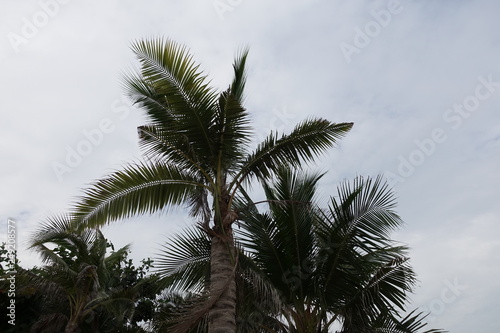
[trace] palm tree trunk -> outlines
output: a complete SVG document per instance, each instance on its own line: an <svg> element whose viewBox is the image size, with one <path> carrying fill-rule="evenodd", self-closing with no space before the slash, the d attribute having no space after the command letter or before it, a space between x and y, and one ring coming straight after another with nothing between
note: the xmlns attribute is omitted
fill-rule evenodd
<svg viewBox="0 0 500 333"><path fill-rule="evenodd" d="M211 249L211 272L210 289L211 297L218 297L213 306L209 312L208 333L236 333L236 288L235 275L236 253L231 229L230 226L222 237L216 236L212 236Z"/></svg>

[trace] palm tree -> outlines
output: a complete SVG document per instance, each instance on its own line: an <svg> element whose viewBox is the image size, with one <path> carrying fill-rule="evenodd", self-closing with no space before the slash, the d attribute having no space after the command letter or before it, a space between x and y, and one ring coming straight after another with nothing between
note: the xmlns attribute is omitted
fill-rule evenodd
<svg viewBox="0 0 500 333"><path fill-rule="evenodd" d="M140 71L127 74L124 82L129 96L135 104L145 111L150 123L139 127L139 138L146 157L145 161L132 163L93 184L71 210L71 219L77 229L94 228L117 220L139 214L152 213L180 204L189 204L191 214L199 219L211 242L211 265L209 294L204 305L209 314L209 332L236 332L236 295L235 268L239 259L235 249L232 225L240 217L234 207L235 198L244 192L245 186L252 180L267 180L283 164L295 167L313 160L332 146L351 129L352 123L335 124L323 119L308 119L298 124L289 135L273 132L253 151L248 151L252 137L249 114L243 106L243 95L246 77L245 70L247 50L238 55L234 63L234 79L226 90L220 93L213 89L186 48L170 40L140 40L131 46L141 65Z"/></svg>
<svg viewBox="0 0 500 333"><path fill-rule="evenodd" d="M271 185L263 184L270 210L262 214L255 208L240 214L242 221L241 243L249 252L251 258L282 296L285 307L282 313L288 323L287 332L327 332L335 322L341 325L341 333L362 332L376 332L415 333L425 326L423 314L414 312L402 319L400 315L406 311L405 305L416 281L415 274L408 262L407 249L391 240L390 233L403 223L394 211L395 203L394 195L380 177L373 179L357 178L351 185L348 181L338 187L337 197L331 197L327 209L319 209L316 198L316 186L322 174L303 174L284 168L278 172L277 180ZM430 330L426 333L441 331Z"/></svg>
<svg viewBox="0 0 500 333"><path fill-rule="evenodd" d="M92 331L96 331L98 327L103 327L105 318L111 320L120 328L125 327L126 319L131 317L141 283L123 288L118 286L116 273L129 250L128 245L106 256L109 243L98 229L87 230L77 234L69 230L68 218L55 218L43 226L32 236L31 247L39 252L45 265L34 273L26 271L21 274L24 287L33 288L44 296L44 312L32 328L32 332L58 332L62 330L67 333L81 332L82 327L89 326Z"/></svg>
<svg viewBox="0 0 500 333"><path fill-rule="evenodd" d="M278 171L273 184L264 184L269 210L261 213L254 204L238 202L242 231L236 231L236 238L240 246L239 263L237 268L238 284L238 332L329 332L335 324L342 327L340 333L361 332L412 333L423 332L425 315L414 311L403 317L410 293L415 283L415 274L408 263L407 248L398 245L389 238L391 232L403 222L393 210L395 203L392 191L380 179L357 179L351 184L347 182L338 187L338 197L332 197L326 210L318 207L316 186L323 174L302 174L284 168ZM209 242L205 235L195 229L171 238L166 244L156 266L165 277L171 287L178 292L199 291L209 274ZM428 329L427 333L443 331Z"/></svg>

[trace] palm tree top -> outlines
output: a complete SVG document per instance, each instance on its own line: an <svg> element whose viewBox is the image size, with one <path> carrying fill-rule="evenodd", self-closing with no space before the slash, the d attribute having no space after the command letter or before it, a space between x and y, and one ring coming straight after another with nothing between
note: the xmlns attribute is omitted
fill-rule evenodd
<svg viewBox="0 0 500 333"><path fill-rule="evenodd" d="M132 49L139 61L139 69L124 74L123 83L127 95L148 117L148 123L139 127L139 143L146 160L127 164L124 168L93 183L74 206L71 213L78 228L94 227L139 214L151 213L184 203L191 207L191 214L200 218L206 225L212 216L217 217L215 224L222 223L220 204L231 206L233 199L251 180L268 180L281 165L299 167L306 163L313 162L315 157L324 153L350 130L352 123L333 123L324 119L311 117L301 122L288 134L280 134L274 131L253 151L249 151L249 144L253 137L249 113L242 104L246 79L245 67L249 48L242 49L233 63L234 77L227 89L220 92L210 86L210 82L185 46L165 38L139 40L132 44ZM229 224L235 222L233 218L227 220Z"/></svg>

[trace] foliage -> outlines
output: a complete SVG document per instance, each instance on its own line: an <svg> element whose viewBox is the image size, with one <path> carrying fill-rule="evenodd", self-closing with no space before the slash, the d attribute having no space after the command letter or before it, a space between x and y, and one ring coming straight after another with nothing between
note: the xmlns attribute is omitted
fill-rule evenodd
<svg viewBox="0 0 500 333"><path fill-rule="evenodd" d="M334 324L342 326L341 333L356 332L377 332L410 333L423 332L425 315L414 311L402 318L416 279L415 274L408 262L407 247L397 244L389 235L403 223L394 211L395 201L393 193L381 179L361 178L339 185L337 196L331 198L326 209L317 205L316 187L323 174L307 174L282 168L273 183L264 185L269 210L261 212L250 202L238 202L238 211L241 218L241 229L237 232L240 249L238 268L238 332L329 332ZM209 273L209 242L200 230L189 229L168 242L156 267L175 290L182 293L191 290L201 291ZM204 296L199 294L190 296L195 299ZM428 329L427 333L443 331Z"/></svg>
<svg viewBox="0 0 500 333"><path fill-rule="evenodd" d="M307 175L296 172L335 145L352 127L352 123L334 123L321 118L309 118L302 121L287 135L273 131L251 152L250 145L253 135L249 114L243 105L248 50L242 50L233 63L234 77L226 90L215 90L185 47L170 40L160 39L137 40L132 46L141 68L125 75L124 84L128 97L147 115L147 123L138 128L140 145L145 157L92 183L72 206L68 214L47 219L32 239L32 246L42 256L45 266L35 272L23 272L24 284L43 297L44 309L31 330L38 332L142 331L139 322L145 322L156 331L181 332L327 332L334 321L341 324L343 332L417 332L424 326L421 313L410 313L406 318L399 318L415 282L415 275L408 261L406 247L394 243L388 235L402 223L393 209L395 202L392 193L380 179L360 179L339 186L337 197L332 197L327 207L318 207L315 198L316 185L322 174ZM128 246L106 255L110 245L99 230L101 226L128 217L165 211L176 205L186 205L199 225L166 245L164 255L159 261L160 275L145 275L152 261L145 262L137 270L127 258ZM246 191L253 180L263 183L269 209L260 213ZM235 222L241 223L241 230L233 230Z"/></svg>
<svg viewBox="0 0 500 333"><path fill-rule="evenodd" d="M152 320L155 308L153 303L158 292L156 276L147 273L153 265L151 259L143 260L139 267L135 267L131 259L128 259L129 247L124 247L115 251L113 245L97 230L88 231L83 234L76 234L64 229L64 224L46 226L33 236L32 246L42 256L44 267L25 269L17 265L16 280L16 326L8 325L3 320L2 332L128 332L144 332L141 323ZM7 274L2 274L0 301L6 309L9 299L5 287ZM3 259L6 252L2 246L0 253ZM76 327L71 327L72 322L76 323Z"/></svg>
<svg viewBox="0 0 500 333"><path fill-rule="evenodd" d="M202 312L208 312L211 317L209 321L213 332L220 330L235 331L235 268L237 260L232 228L238 217L233 205L234 201L245 192L246 185L253 180L263 181L270 178L281 165L300 166L311 162L330 148L351 129L352 123L334 123L321 118L309 118L302 121L288 134L273 132L251 152L249 146L254 134L250 126L250 115L243 105L246 76L245 68L248 50L243 50L236 58L233 65L234 77L228 88L220 92L210 86L209 80L194 61L187 48L170 40L160 39L143 39L132 44L132 49L140 63L140 68L125 75L124 85L129 97L147 115L148 123L138 128L140 145L144 153L144 160L131 163L92 184L73 206L64 221L69 223L73 229L81 231L99 227L117 220L137 215L165 211L176 205L188 205L190 211L210 237L211 249L211 270L208 290L212 294L193 314L193 320L183 319L181 326L193 325ZM58 224L58 217L49 219L49 223Z"/></svg>

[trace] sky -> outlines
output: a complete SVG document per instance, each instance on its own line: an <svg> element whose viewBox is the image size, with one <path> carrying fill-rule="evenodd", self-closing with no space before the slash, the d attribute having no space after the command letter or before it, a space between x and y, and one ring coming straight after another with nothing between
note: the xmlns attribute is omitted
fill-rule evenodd
<svg viewBox="0 0 500 333"><path fill-rule="evenodd" d="M289 132L296 123L309 117L322 117L335 122L354 122L353 130L310 169L328 171L320 186L325 196L334 195L338 184L356 177L383 174L398 196L398 212L406 223L393 237L409 246L411 262L420 280L408 306L430 312L429 325L455 333L496 331L500 325L500 257L500 111L500 2L494 0L472 1L398 1L282 0L272 1L220 0L152 1L1 0L0 5L0 240L7 240L9 219L15 222L20 263L25 268L39 263L36 254L25 249L30 235L47 217L64 212L89 183L141 157L137 142L137 127L147 121L143 112L130 105L123 92L120 75L137 65L129 45L140 38L167 37L188 46L196 60L210 77L214 86L225 89L231 81L233 57L245 46L250 48L245 106L252 115L257 141L271 130ZM135 260L154 256L168 236L191 224L181 208L170 213L123 220L103 229L105 234L117 247L131 243Z"/></svg>

